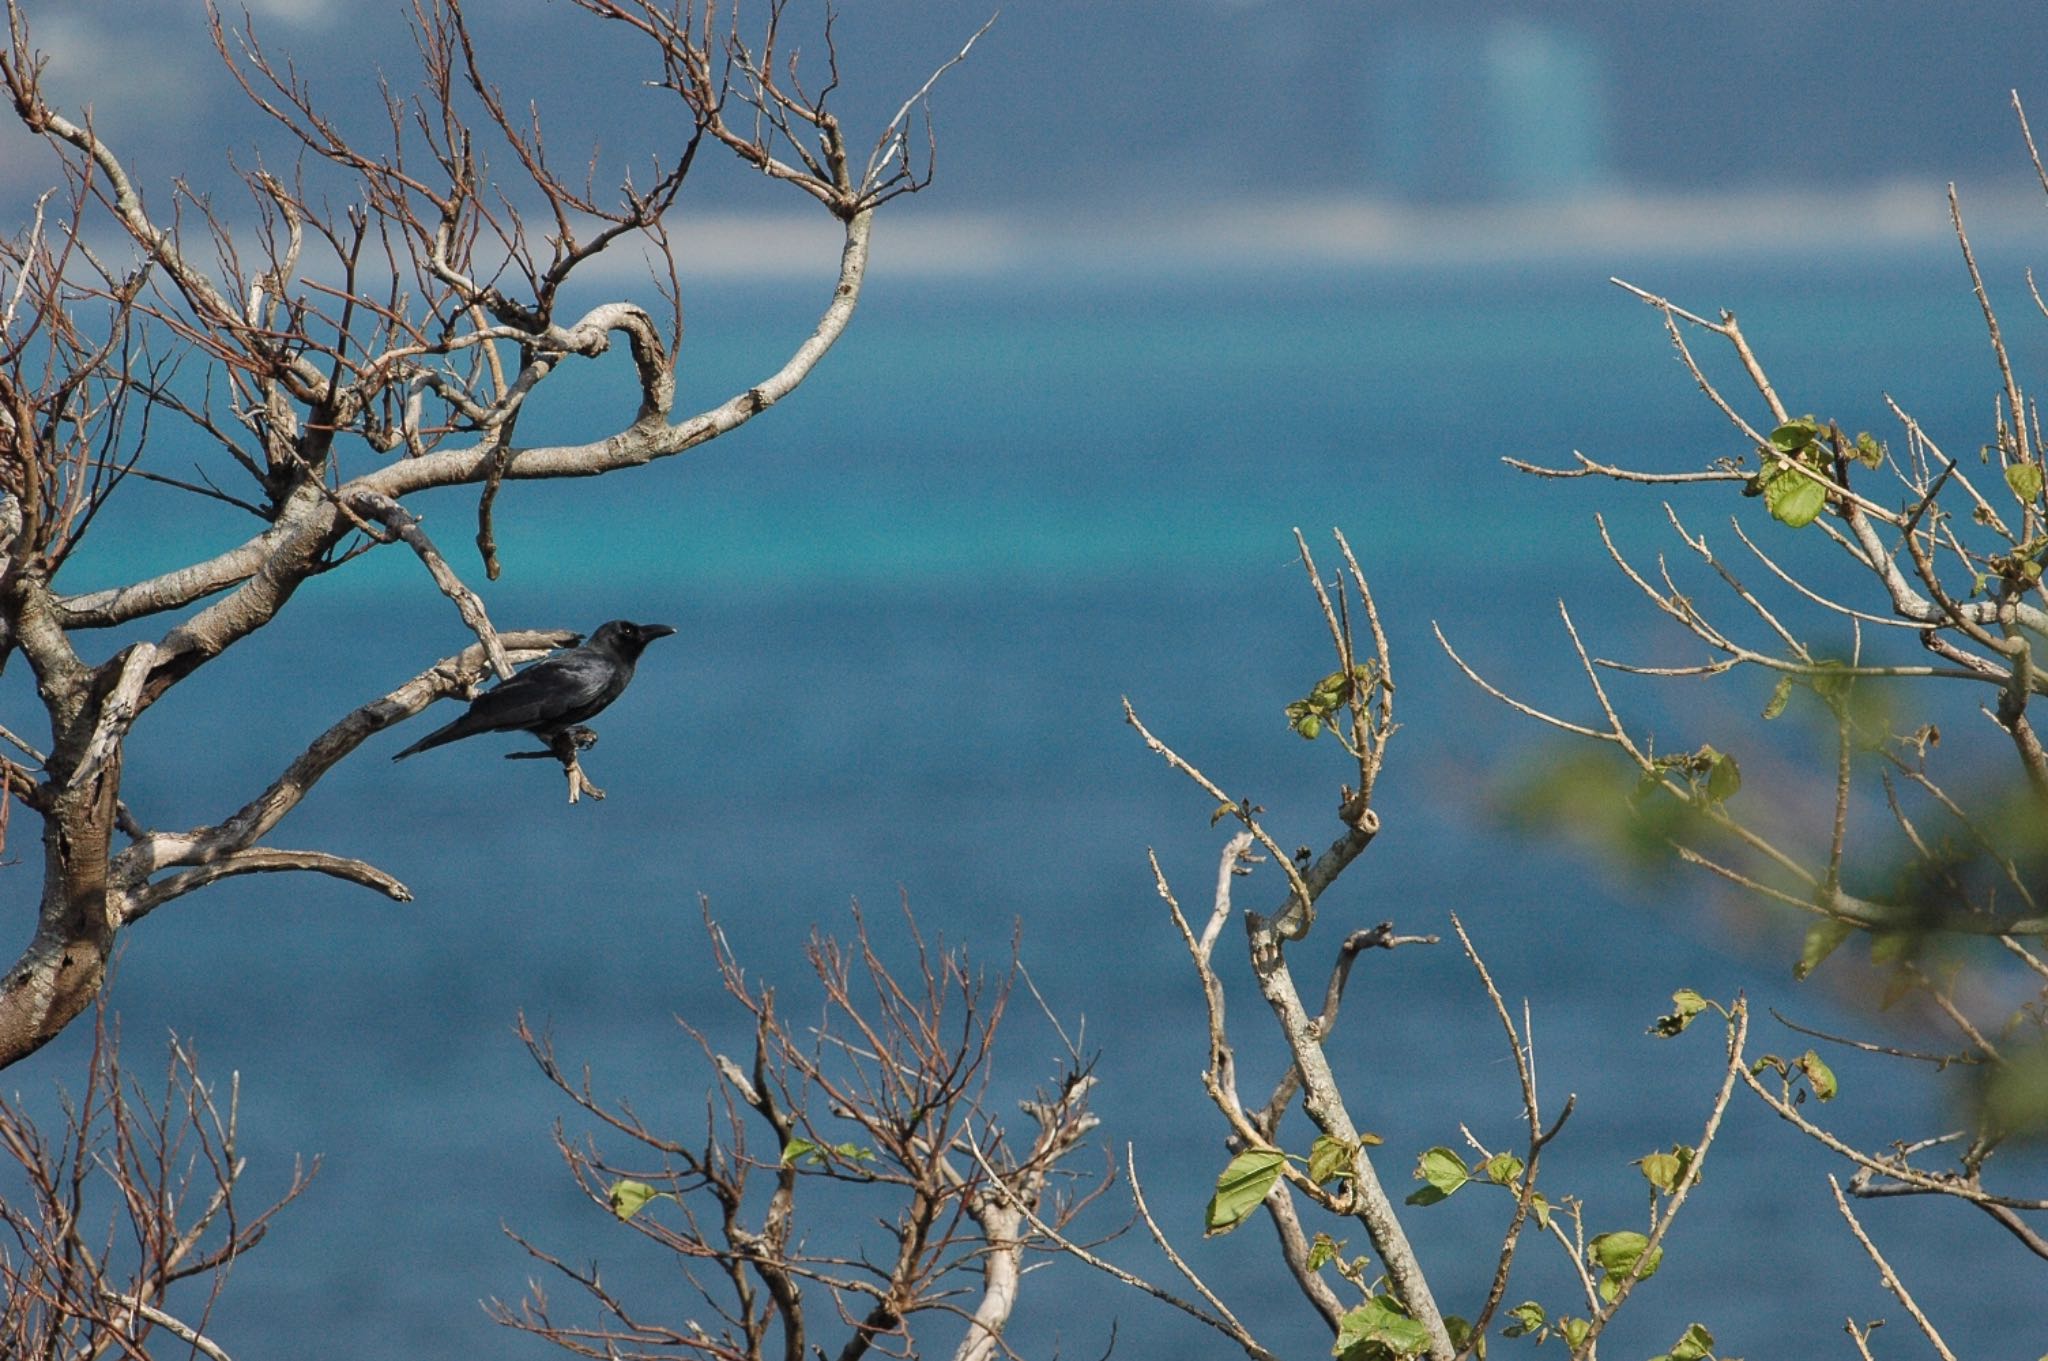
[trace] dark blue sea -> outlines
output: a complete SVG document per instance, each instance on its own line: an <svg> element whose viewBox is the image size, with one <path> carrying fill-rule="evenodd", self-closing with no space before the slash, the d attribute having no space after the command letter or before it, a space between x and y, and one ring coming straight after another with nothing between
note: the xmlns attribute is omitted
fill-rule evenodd
<svg viewBox="0 0 2048 1361"><path fill-rule="evenodd" d="M568 808L552 766L498 759L514 743L480 739L391 765L407 734L385 735L331 775L272 839L371 858L413 888L410 905L312 876L245 879L178 901L130 933L112 992L132 1066L153 1074L174 1031L222 1084L237 1072L250 1204L316 1154L319 1177L226 1283L210 1332L236 1358L531 1358L553 1353L486 1320L480 1300L519 1297L536 1268L506 1231L602 1271L651 1318L710 1318L675 1263L580 1196L551 1134L588 1125L543 1082L512 1033L522 1011L605 1093L697 1140L713 1075L679 1020L738 1052L747 1034L708 957L702 897L752 976L776 983L792 1016L816 1005L800 946L812 929L845 934L856 900L898 964L911 958L899 910L999 972L1015 938L1041 994L1096 1060L1102 1151L1134 1154L1152 1204L1196 1267L1279 1353L1322 1355L1329 1342L1279 1268L1264 1225L1204 1244L1200 1210L1226 1154L1202 1089L1201 998L1146 865L1152 847L1186 903L1204 903L1227 826L1122 723L1120 697L1234 795L1258 802L1284 845L1332 840L1342 754L1289 733L1281 712L1331 666L1290 532L1299 525L1329 568L1331 527L1350 536L1389 624L1402 724L1377 801L1386 830L1333 891L1298 959L1315 986L1342 931L1386 919L1419 933L1464 920L1511 1000L1528 996L1546 1099L1579 1107L1543 1166L1549 1193L1583 1198L1590 1230L1642 1227L1648 1193L1632 1159L1697 1136L1722 1060L1710 1027L1664 1042L1643 1033L1677 987L1753 999L1756 1053L1807 1048L1766 1013L1935 1048L1949 1041L1873 1015L1854 947L1803 986L1790 978L1802 923L1750 913L1707 876L1620 869L1563 833L1516 830L1504 790L1576 752L1467 684L1431 638L1432 622L1500 684L1584 720L1596 715L1556 613L1564 599L1598 654L1672 663L1704 659L1621 582L1596 538L1596 509L1631 553L1682 555L1654 490L1533 481L1502 457L1692 468L1740 447L1679 366L1655 314L1605 282L1617 270L1701 312L1735 308L1790 405L1891 437L1888 391L1956 455L1986 440L1998 381L1960 262L1945 253L1615 261L1429 271L932 279L890 272L885 236L877 275L847 337L795 397L729 438L659 466L585 483L507 486L498 506L505 578L484 588L498 625L588 628L616 615L670 623L590 759L607 801ZM412 559L390 549L307 587L285 617L159 704L132 738L126 797L150 825L187 827L231 812L332 720L466 642L459 619ZM1740 1096L1664 1260L1608 1337L1616 1356L1661 1353L1695 1319L1734 1357L1834 1353L1847 1316L1911 1327L1835 1214L1824 1176L1852 1171ZM1404 1192L1415 1154L1434 1144L1515 1144L1519 1096L1503 1038L1468 966L1450 944L1362 960L1334 1044L1358 1121L1383 1137L1381 1174ZM2031 1358L2048 1349L2036 1258L1965 1207L1892 1200L1863 1204L1863 1220L1961 1354ZM1031 1357L1222 1355L1222 1339L1072 1262L1030 1274L1009 1342ZM1730 749L1797 838L1816 795L1759 720L1767 678L1617 686L1663 750ZM824 282L693 290L680 406L710 405L773 368L827 293ZM135 485L68 570L81 590L247 533L225 508ZM1956 1127L1932 1072L1829 1049L1844 1090L1824 1118L1872 1146ZM1447 1310L1472 1314L1491 1271L1506 1199L1470 1191L1407 1219ZM623 356L536 399L523 439L588 438L631 408ZM1798 536L1725 493L1679 492L1672 504L1734 558L1731 510L1768 544L1832 580L1818 533ZM999 1056L999 1107L1052 1076L1061 1046L1028 1000L1013 1006ZM1233 929L1223 948L1248 1091L1265 1091L1277 1059ZM83 1078L81 1026L6 1077L39 1110ZM1988 260L2020 364L2037 373L2048 348L2016 261ZM1512 1295L1583 1313L1556 1245L1531 1240ZM475 583L472 492L427 497L428 527ZM16 819L9 896L17 936L32 920L38 852ZM1155 1280L1172 1274L1140 1228L1102 1251ZM1989 755L1964 709L1947 760ZM569 1282L549 1282L558 1317L592 1321ZM26 721L24 666L5 678L9 724ZM1268 908L1280 898L1270 867L1240 891ZM177 475L201 452L170 445L150 465ZM937 1317L919 1336L950 1353L956 1325ZM1118 1188L1094 1227L1125 1220ZM1834 624L1786 607L1844 649Z"/></svg>

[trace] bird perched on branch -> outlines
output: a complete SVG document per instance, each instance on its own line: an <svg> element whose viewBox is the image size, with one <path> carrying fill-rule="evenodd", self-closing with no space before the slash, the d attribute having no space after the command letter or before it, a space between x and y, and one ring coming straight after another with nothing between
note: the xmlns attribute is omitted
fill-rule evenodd
<svg viewBox="0 0 2048 1361"><path fill-rule="evenodd" d="M547 657L475 697L466 713L393 756L394 762L425 750L485 732L527 731L554 750L567 734L614 702L631 682L639 656L652 640L675 633L670 626L615 620L603 624L586 644ZM595 737L585 729L570 746L586 745Z"/></svg>

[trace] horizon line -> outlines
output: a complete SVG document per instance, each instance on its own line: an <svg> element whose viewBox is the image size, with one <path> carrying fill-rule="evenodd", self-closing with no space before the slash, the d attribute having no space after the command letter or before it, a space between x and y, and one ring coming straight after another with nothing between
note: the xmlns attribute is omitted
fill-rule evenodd
<svg viewBox="0 0 2048 1361"><path fill-rule="evenodd" d="M893 208L875 234L871 272L887 276L962 277L1031 274L1157 274L1176 270L1255 267L1282 271L1385 267L1472 267L1640 257L1691 258L1912 249L1955 244L1944 182L1890 177L1844 188L1651 191L1608 186L1550 198L1425 205L1365 194L1267 196L1188 208L1159 204L1126 211L1079 208L920 212L910 200ZM838 227L820 214L708 213L676 221L669 229L679 267L699 279L762 280L826 277L837 267ZM1959 197L1975 249L1997 253L2035 240L2048 198L2035 180L2015 178L1975 187ZM589 283L638 276L645 257L623 251L585 266Z"/></svg>

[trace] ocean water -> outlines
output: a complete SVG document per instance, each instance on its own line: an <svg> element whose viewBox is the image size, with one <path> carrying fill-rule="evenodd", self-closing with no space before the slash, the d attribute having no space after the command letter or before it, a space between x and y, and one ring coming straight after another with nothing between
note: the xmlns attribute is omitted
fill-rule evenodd
<svg viewBox="0 0 2048 1361"><path fill-rule="evenodd" d="M1642 1032L1678 986L1754 999L1756 1050L1803 1048L1764 1008L1834 1031L1868 1029L1851 971L1790 983L1799 924L1746 916L1701 878L1626 875L1565 841L1518 834L1498 812L1503 785L1558 758L1556 746L1461 679L1430 637L1433 620L1477 666L1536 701L1592 713L1555 609L1564 598L1601 654L1696 660L1615 575L1593 530L1596 509L1644 560L1674 546L1656 495L1516 475L1502 456L1692 467L1737 446L1673 359L1656 317L1584 265L1260 278L876 279L850 333L796 397L728 439L651 469L559 487L507 486L499 507L506 577L485 591L498 624L588 628L616 615L675 624L601 728L590 770L610 798L570 809L549 766L498 760L509 744L480 739L393 766L394 733L330 775L274 840L368 856L412 886L410 905L313 877L244 879L177 902L131 933L113 991L132 1063L153 1072L167 1031L190 1039L215 1079L239 1072L249 1195L282 1185L295 1156L321 1156L320 1176L227 1282L211 1330L233 1356L511 1358L552 1354L487 1322L478 1301L519 1296L534 1268L505 1229L603 1272L655 1319L705 1315L674 1263L577 1195L551 1142L556 1120L583 1132L513 1039L515 1016L550 1025L560 1054L685 1138L700 1134L710 1070L678 1019L737 1050L747 1035L709 960L700 895L753 975L814 1006L799 943L812 928L844 934L857 900L897 963L909 957L897 907L999 971L1015 938L1041 994L1095 1059L1104 1150L1133 1151L1151 1203L1197 1267L1278 1352L1319 1355L1328 1342L1277 1267L1263 1225L1203 1244L1200 1209L1226 1154L1198 1081L1205 1049L1198 991L1150 880L1150 846L1188 904L1201 903L1228 828L1122 724L1119 697L1230 791L1259 801L1285 845L1331 840L1341 754L1288 734L1280 710L1330 667L1290 532L1300 525L1329 569L1332 525L1356 546L1390 628L1403 722L1377 802L1387 830L1322 903L1323 928L1297 953L1306 983L1352 924L1441 932L1458 912L1511 998L1529 997L1548 1104L1576 1091L1579 1110L1544 1164L1551 1193L1583 1196L1593 1229L1639 1227L1645 1200L1632 1158L1696 1136L1720 1065L1712 1032L1659 1043ZM334 718L465 641L458 619L412 560L388 551L307 587L286 617L157 706L130 743L128 800L150 824L182 827L228 813ZM1698 311L1735 307L1790 404L1885 433L1888 391L1958 454L1980 443L1997 381L1959 263L1941 254L1848 259L1635 260L1625 272ZM1659 1272L1609 1334L1616 1355L1662 1351L1695 1318L1733 1355L1797 1355L1841 1346L1842 1317L1903 1319L1833 1213L1824 1155L1739 1098ZM1392 1185L1430 1144L1513 1146L1518 1097L1502 1036L1462 958L1443 945L1360 961L1335 1052ZM1981 1215L1899 1199L1867 1204L1862 1218L1962 1353L2033 1357L2048 1347L2035 1261ZM1023 1353L1174 1357L1218 1339L1072 1262L1031 1274L1009 1340ZM823 289L719 287L693 294L682 403L706 405L774 365ZM244 532L225 512L138 486L69 569L83 589ZM1711 685L1616 687L1670 750L1711 739L1772 771L1755 716L1769 685L1739 675ZM1407 1218L1446 1309L1471 1314L1490 1272L1504 1205L1471 1192ZM1872 1143L1949 1128L1931 1077L1841 1053L1837 1126ZM615 368L559 380L522 431L532 441L600 428L624 391ZM1058 1039L1020 1002L999 1051L999 1106L1052 1075ZM1278 1073L1243 959L1226 967L1249 1091ZM7 1075L31 1104L81 1077L82 1028ZM1567 1266L1535 1241L1511 1296L1573 1308ZM421 502L444 549L466 566L473 497L446 491ZM1992 260L2019 362L2040 360L2046 331L2022 319L2018 261ZM1692 494L1673 505L1731 550L1726 499ZM38 866L17 822L12 900L25 929ZM1171 1271L1139 1232L1104 1251L1158 1280ZM1763 540L1827 577L1816 543L1764 522ZM564 1320L590 1318L566 1281L549 1287ZM814 1243L851 1233L844 1215L811 1224ZM1270 872L1241 891L1277 902ZM3 693L23 713L21 666ZM950 1322L919 1335L950 1351Z"/></svg>

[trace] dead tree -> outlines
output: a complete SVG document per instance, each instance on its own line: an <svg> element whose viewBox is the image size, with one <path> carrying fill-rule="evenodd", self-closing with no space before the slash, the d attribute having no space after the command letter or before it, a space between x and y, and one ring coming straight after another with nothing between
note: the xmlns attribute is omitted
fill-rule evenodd
<svg viewBox="0 0 2048 1361"><path fill-rule="evenodd" d="M363 858L273 845L271 834L316 781L372 734L573 638L557 629L500 632L404 503L429 488L475 487L477 545L487 577L499 575L491 506L503 482L598 475L687 452L747 422L794 391L846 329L860 298L876 210L929 182L928 80L869 141L856 145L829 103L840 78L828 14L821 61L799 66L780 0L752 12L639 0L576 0L580 10L620 38L619 66L673 102L671 150L606 194L560 168L539 123L481 69L461 0L419 0L413 11L422 80L411 95L387 91L371 137L317 100L297 70L208 12L223 69L290 152L287 165L244 172L248 203L234 211L176 181L154 186L82 114L47 99L24 0L11 0L0 76L15 117L54 151L60 179L0 248L0 666L19 652L34 672L48 736L15 719L0 780L41 822L44 884L33 938L0 980L0 1066L32 1053L92 1003L121 929L169 901L227 876L280 871L325 872L403 900L406 888ZM279 616L304 582L393 543L415 553L479 641L333 723L243 807L167 823L122 801L126 737L164 695ZM674 409L682 304L665 224L702 149L718 149L812 199L841 226L838 278L812 327L773 372L701 412ZM68 590L62 568L100 510L129 478L168 482L249 513L249 536L169 572L106 589ZM634 366L638 402L581 443L535 446L517 440L522 409L549 376L618 345ZM593 259L633 246L653 260L654 308L626 299L568 312L562 301ZM152 439L170 421L197 432L218 457L218 474L183 481L151 461ZM116 629L152 635L96 658L95 632Z"/></svg>
<svg viewBox="0 0 2048 1361"><path fill-rule="evenodd" d="M713 1080L699 1135L651 1125L627 1102L599 1098L588 1069L572 1077L546 1039L521 1024L521 1035L543 1073L594 1126L580 1139L558 1125L555 1140L571 1174L596 1211L616 1217L647 1250L675 1255L697 1297L678 1321L673 1302L639 1303L608 1283L596 1264L572 1263L515 1234L543 1272L520 1303L491 1302L497 1321L597 1359L691 1355L723 1361L925 1355L938 1333L957 1361L990 1361L1010 1354L1003 1341L1030 1254L1041 1254L1109 1182L1078 1180L1062 1165L1096 1127L1088 1062L1069 1045L1049 1086L1018 1103L1028 1128L1009 1134L993 1099L996 1040L1020 973L1017 965L991 980L962 951L928 944L905 912L915 967L891 969L857 909L849 944L814 933L805 950L822 1002L808 1025L785 1020L773 990L747 978L707 908L706 925L726 992L751 1020L752 1053L736 1061L691 1030ZM548 1280L573 1287L567 1308L551 1299Z"/></svg>
<svg viewBox="0 0 2048 1361"><path fill-rule="evenodd" d="M122 1066L118 1034L101 1008L83 1090L66 1096L64 1128L53 1137L41 1131L17 1101L0 1101L0 1177L22 1193L0 1203L0 1355L68 1361L200 1356L227 1361L227 1353L207 1334L210 1315L234 1262L263 1239L274 1215L303 1191L316 1168L298 1166L278 1199L253 1215L236 1201L247 1164L237 1148L239 1082L231 1079L225 1096L201 1079L192 1049L173 1038L160 1093L152 1094Z"/></svg>

